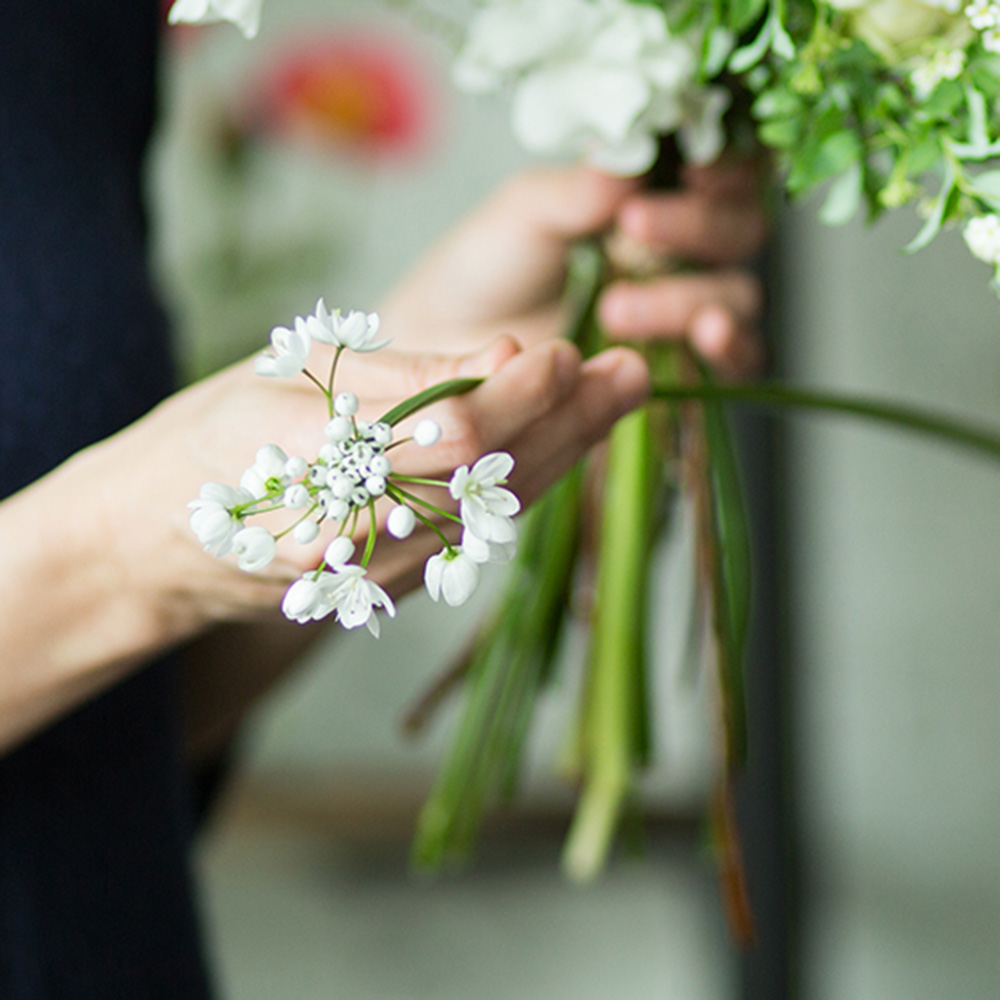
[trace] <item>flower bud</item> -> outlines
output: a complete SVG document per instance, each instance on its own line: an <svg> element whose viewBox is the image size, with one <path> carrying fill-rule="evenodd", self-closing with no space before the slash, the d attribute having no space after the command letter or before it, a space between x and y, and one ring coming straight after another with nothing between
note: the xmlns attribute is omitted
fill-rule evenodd
<svg viewBox="0 0 1000 1000"><path fill-rule="evenodd" d="M339 443L346 441L351 435L353 430L349 416L337 416L330 420L326 425L324 429L325 436L332 442Z"/></svg>
<svg viewBox="0 0 1000 1000"><path fill-rule="evenodd" d="M365 479L364 486L365 490L373 497L377 497L383 495L386 490L386 481L384 477L376 475L371 475Z"/></svg>
<svg viewBox="0 0 1000 1000"><path fill-rule="evenodd" d="M316 538L319 533L319 525L314 521L306 519L298 523L293 530L292 535L296 542L303 545L309 544Z"/></svg>
<svg viewBox="0 0 1000 1000"><path fill-rule="evenodd" d="M297 509L305 507L309 502L309 494L307 488L300 484L295 484L287 489L284 494L282 499L285 506L292 509Z"/></svg>
<svg viewBox="0 0 1000 1000"><path fill-rule="evenodd" d="M324 554L324 561L328 566L335 567L340 566L348 562L354 552L354 545L351 539L345 536L339 536L332 541L328 546Z"/></svg>
<svg viewBox="0 0 1000 1000"><path fill-rule="evenodd" d="M394 537L401 540L409 537L415 526L415 516L410 507L403 505L398 505L389 513L386 523L386 530Z"/></svg>
<svg viewBox="0 0 1000 1000"><path fill-rule="evenodd" d="M344 417L351 417L357 413L359 404L357 396L353 393L347 392L342 392L335 397L334 404L334 409L337 415Z"/></svg>
<svg viewBox="0 0 1000 1000"><path fill-rule="evenodd" d="M418 423L414 430L413 437L416 443L422 447L429 447L437 444L441 436L441 429L438 423L430 419L424 419Z"/></svg>

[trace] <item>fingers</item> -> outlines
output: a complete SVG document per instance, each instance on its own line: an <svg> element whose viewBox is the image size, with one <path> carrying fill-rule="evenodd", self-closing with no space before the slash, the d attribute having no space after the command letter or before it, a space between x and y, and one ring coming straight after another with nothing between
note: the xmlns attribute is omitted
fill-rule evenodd
<svg viewBox="0 0 1000 1000"><path fill-rule="evenodd" d="M485 378L497 371L520 351L519 345L511 337L501 337L479 351L461 355L409 353L384 350L361 354L345 350L338 366L337 387L343 386L354 392L361 398L391 400L392 405L433 385L456 378ZM326 365L319 370L326 371Z"/></svg>
<svg viewBox="0 0 1000 1000"><path fill-rule="evenodd" d="M489 209L509 220L526 224L539 233L564 242L600 231L610 224L623 199L639 189L639 179L614 177L581 167L539 169L523 172L506 183L488 205Z"/></svg>
<svg viewBox="0 0 1000 1000"><path fill-rule="evenodd" d="M761 249L767 229L766 219L760 206L752 199L721 199L701 192L688 190L679 193L636 195L624 203L618 214L618 224L626 235L639 242L686 259L708 264L734 264L751 258Z"/></svg>
<svg viewBox="0 0 1000 1000"><path fill-rule="evenodd" d="M523 502L531 502L566 472L595 444L607 435L616 421L649 398L650 385L648 369L639 355L625 348L614 348L592 358L581 367L580 376L572 392L541 421L527 428L510 444L518 462L511 480Z"/></svg>

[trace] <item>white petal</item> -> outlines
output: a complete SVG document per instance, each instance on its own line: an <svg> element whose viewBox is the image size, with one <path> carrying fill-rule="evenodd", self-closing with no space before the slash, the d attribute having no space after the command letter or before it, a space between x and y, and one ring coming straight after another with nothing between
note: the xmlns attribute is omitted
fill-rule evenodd
<svg viewBox="0 0 1000 1000"><path fill-rule="evenodd" d="M514 458L507 452L495 452L483 456L472 466L471 475L477 482L493 484L507 479L514 468Z"/></svg>
<svg viewBox="0 0 1000 1000"><path fill-rule="evenodd" d="M445 568L443 575L441 593L448 606L457 607L465 603L474 592L478 584L479 576L478 565L467 557L459 554L456 558L452 559Z"/></svg>
<svg viewBox="0 0 1000 1000"><path fill-rule="evenodd" d="M424 579L425 588L432 600L436 601L440 599L442 579L444 571L446 550L429 558L425 564Z"/></svg>

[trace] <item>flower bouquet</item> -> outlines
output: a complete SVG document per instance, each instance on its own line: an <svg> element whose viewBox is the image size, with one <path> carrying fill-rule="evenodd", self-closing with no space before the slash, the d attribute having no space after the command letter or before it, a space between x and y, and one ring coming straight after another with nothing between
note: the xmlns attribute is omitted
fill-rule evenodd
<svg viewBox="0 0 1000 1000"><path fill-rule="evenodd" d="M923 249L945 226L960 225L972 254L1000 271L1000 20L1000 1L954 0L481 0L465 16L434 14L456 41L455 81L468 91L509 95L513 133L533 153L577 156L608 173L669 175L672 155L704 164L728 149L772 151L775 181L796 199L824 188L820 218L835 225L863 210L869 220L911 203L923 218L907 251ZM618 423L607 450L595 552L584 693L570 738L567 769L581 791L565 851L567 872L589 879L602 868L651 747L645 635L650 554L677 495L689 496L697 513L699 631L717 680L722 766L713 824L734 925L745 936L750 926L729 799L730 776L746 752L741 666L751 607L749 537L737 462L722 407L728 399L780 407L809 407L875 419L999 455L996 435L913 409L765 383L724 385L684 346L646 348L655 386L653 404ZM468 694L453 744L420 820L415 851L418 862L429 867L469 853L487 808L513 794L534 705L549 676L579 574L589 475L577 468L542 500L527 522L505 595L465 661L427 699L432 706L459 678ZM569 267L570 335L587 354L604 346L594 307L601 286L617 274L684 263L646 260L612 242L578 247ZM260 20L260 0L176 0L172 20L233 20L252 36ZM459 559L445 547L447 566L427 572L432 595L465 592ZM477 464L466 476L488 491L502 479L501 459L491 458L480 482ZM318 573L338 577L342 544ZM462 519L479 542L504 542L485 537L463 510ZM385 486L394 500L408 499L403 485ZM274 483L255 503L275 501Z"/></svg>

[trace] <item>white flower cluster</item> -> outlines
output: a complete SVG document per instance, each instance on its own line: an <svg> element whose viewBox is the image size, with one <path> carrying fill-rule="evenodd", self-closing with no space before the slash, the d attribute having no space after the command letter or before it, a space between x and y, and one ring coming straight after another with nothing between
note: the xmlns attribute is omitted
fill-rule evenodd
<svg viewBox="0 0 1000 1000"><path fill-rule="evenodd" d="M512 128L519 142L534 153L583 155L595 167L623 175L642 173L652 165L657 153L656 135L678 131L684 155L696 162L709 162L718 155L724 142L721 120L730 100L727 90L697 85L698 49L692 41L671 35L662 8L628 0L490 0L475 13L453 72L458 86L476 94L512 89Z"/></svg>
<svg viewBox="0 0 1000 1000"><path fill-rule="evenodd" d="M995 53L1000 53L1000 4L995 0L973 0L965 8L965 13L972 27L981 33L981 41L984 48L988 51Z"/></svg>
<svg viewBox="0 0 1000 1000"><path fill-rule="evenodd" d="M237 25L247 38L254 38L259 30L262 0L175 0L170 10L168 18L170 24L183 23L212 23L222 21L229 21Z"/></svg>
<svg viewBox="0 0 1000 1000"><path fill-rule="evenodd" d="M319 566L292 584L281 605L286 617L301 623L333 615L347 629L365 624L376 637L380 630L375 608L396 614L389 595L365 574L376 543L376 502L385 497L395 505L386 518L387 533L400 540L409 537L419 520L440 536L445 548L425 563L425 585L431 597L457 607L475 591L481 563L506 561L513 556L517 532L512 520L521 507L516 495L504 487L515 463L511 456L502 452L485 455L470 467L462 465L448 481L417 479L394 473L388 451L398 443L388 420L369 422L358 418L359 400L353 393L333 391L337 362L343 350L371 351L388 342L373 342L379 326L377 314L328 312L321 298L313 316L297 318L292 328L277 327L271 334L271 353L256 358L256 373L273 378L303 374L325 393L329 418L324 429L326 440L313 460L288 455L276 444L263 445L236 487L218 483L204 483L199 498L190 503L190 525L207 552L221 557L233 552L242 571L261 572L275 559L278 540L288 534L302 546L315 542L325 521L337 525L337 536L327 548ZM305 366L313 340L336 347L325 387ZM457 516L410 492L410 484L445 487L458 505ZM281 509L300 512L292 524L275 534L260 525L248 526L247 519ZM416 425L411 439L422 448L435 445L440 437L440 426L427 418ZM369 534L360 563L350 563L355 547L351 539L364 510L369 512ZM450 543L431 516L463 524L461 544Z"/></svg>

